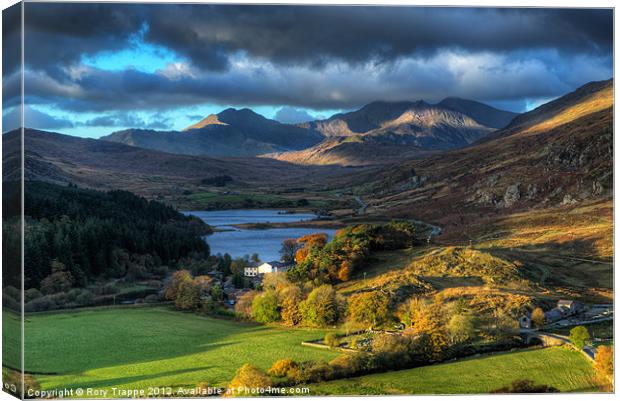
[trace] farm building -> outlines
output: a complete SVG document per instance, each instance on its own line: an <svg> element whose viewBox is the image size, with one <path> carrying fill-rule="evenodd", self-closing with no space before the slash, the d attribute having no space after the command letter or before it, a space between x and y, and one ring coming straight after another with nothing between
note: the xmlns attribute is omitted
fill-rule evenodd
<svg viewBox="0 0 620 401"><path fill-rule="evenodd" d="M568 300L559 300L556 307L546 312L545 313L545 323L552 323L575 314L576 313L583 309L583 304L576 301Z"/></svg>

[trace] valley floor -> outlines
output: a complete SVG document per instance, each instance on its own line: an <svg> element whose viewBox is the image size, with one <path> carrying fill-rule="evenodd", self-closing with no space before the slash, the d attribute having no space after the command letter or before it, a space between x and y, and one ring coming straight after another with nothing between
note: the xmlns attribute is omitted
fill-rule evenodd
<svg viewBox="0 0 620 401"><path fill-rule="evenodd" d="M296 329L255 325L198 316L194 314L177 312L163 307L141 307L137 308L99 308L81 311L35 314L27 316L25 327L26 349L26 372L32 372L43 390L82 388L105 389L117 388L130 390L169 386L191 388L203 382L211 386L225 386L242 364L250 362L265 370L276 360L289 357L297 360L322 359L328 361L340 354L336 351L301 346L301 341L322 338L326 330ZM485 393L518 379L529 378L539 383L553 386L562 391L588 392L597 390L591 365L582 354L564 348L549 348L513 352L462 360L457 362L309 385L312 394L430 394ZM18 320L9 313L3 313L5 330L17 329ZM9 358L18 356L10 353Z"/></svg>

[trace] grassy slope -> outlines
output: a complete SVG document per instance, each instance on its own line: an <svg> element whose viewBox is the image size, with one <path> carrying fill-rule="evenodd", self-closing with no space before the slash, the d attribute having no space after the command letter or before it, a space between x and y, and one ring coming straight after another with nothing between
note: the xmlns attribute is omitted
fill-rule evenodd
<svg viewBox="0 0 620 401"><path fill-rule="evenodd" d="M584 356L577 352L561 348L547 348L502 354L400 371L377 374L319 384L311 386L311 394L426 394L485 393L508 384L516 379L531 379L538 383L551 385L562 391L588 392L598 390L592 379L593 369Z"/></svg>
<svg viewBox="0 0 620 401"><path fill-rule="evenodd" d="M243 363L250 362L266 370L276 359L291 357L297 360L319 359L332 360L337 352L301 346L300 341L321 338L325 331L306 329L289 329L243 324L172 311L164 308L105 309L68 313L56 313L29 316L26 321L26 371L57 373L59 375L36 375L43 389L66 387L121 388L144 388L150 386L162 386L195 385L201 381L214 385L225 385Z"/></svg>

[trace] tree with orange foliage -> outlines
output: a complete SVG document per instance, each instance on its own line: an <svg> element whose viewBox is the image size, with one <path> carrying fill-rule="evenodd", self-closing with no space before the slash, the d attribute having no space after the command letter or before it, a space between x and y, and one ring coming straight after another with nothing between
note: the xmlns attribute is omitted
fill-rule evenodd
<svg viewBox="0 0 620 401"><path fill-rule="evenodd" d="M326 244L328 239L327 234L323 233L313 233L299 238L297 242L300 247L295 254L295 262L299 264L303 262L308 255L310 251L313 247L320 249L324 248Z"/></svg>
<svg viewBox="0 0 620 401"><path fill-rule="evenodd" d="M600 346L596 348L596 353L594 365L595 370L602 376L608 379L613 378L613 366L614 350L613 346Z"/></svg>
<svg viewBox="0 0 620 401"><path fill-rule="evenodd" d="M164 294L165 298L169 300L173 300L177 297L180 287L182 283L190 282L194 279L191 274L188 270L179 270L174 272L171 278L166 287Z"/></svg>
<svg viewBox="0 0 620 401"><path fill-rule="evenodd" d="M341 264L339 270L338 268L337 279L344 282L349 280L352 270L351 264L350 262L345 260Z"/></svg>

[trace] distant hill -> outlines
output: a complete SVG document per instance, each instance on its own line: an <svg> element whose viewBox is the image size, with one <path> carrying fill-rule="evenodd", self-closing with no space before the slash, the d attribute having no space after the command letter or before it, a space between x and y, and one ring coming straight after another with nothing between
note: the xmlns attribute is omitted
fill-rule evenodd
<svg viewBox="0 0 620 401"><path fill-rule="evenodd" d="M336 115L326 120L307 123L299 126L318 131L327 138L315 147L297 151L269 155L277 159L302 164L333 164L360 165L389 163L409 158L423 156L429 153L464 147L488 135L495 130L498 121L511 114L473 101L451 102L455 105L459 104L464 111L459 111L441 104L433 105L420 100L416 102L373 102L354 112ZM479 116L483 109L489 112L487 120L493 122L495 126L486 126L475 120L471 115Z"/></svg>
<svg viewBox="0 0 620 401"><path fill-rule="evenodd" d="M301 149L314 145L323 139L322 135L314 131L305 129L294 125L283 124L266 118L248 109L239 110L230 108L215 115L211 115L197 123L188 127L181 132L177 131L159 131L136 129L130 129L116 132L100 138L107 141L116 142L139 147L173 153L193 155L203 155L219 157L242 157L253 156L267 153Z"/></svg>
<svg viewBox="0 0 620 401"><path fill-rule="evenodd" d="M250 158L234 158L225 160L201 156L183 155L163 152L107 141L83 138L32 129L25 129L25 178L30 181L42 181L59 184L75 183L83 187L102 189L125 189L139 194L148 196L173 194L177 195L186 190L193 190L206 180L229 175L235 182L250 185L257 183L298 182L302 179L309 184L331 174L342 174L341 170L332 168L295 166L277 160ZM20 130L14 130L3 135L3 177L5 181L18 180L21 174L20 167Z"/></svg>
<svg viewBox="0 0 620 401"><path fill-rule="evenodd" d="M613 186L613 80L590 83L573 92L517 117L505 129L495 132L492 136L464 149L455 150L417 160L407 161L370 175L362 174L354 182L365 190L374 200L370 202L369 209L399 215L410 215L445 225L456 224L458 219L465 221L469 218L480 219L491 215L541 207L570 206L589 200L611 198Z"/></svg>

